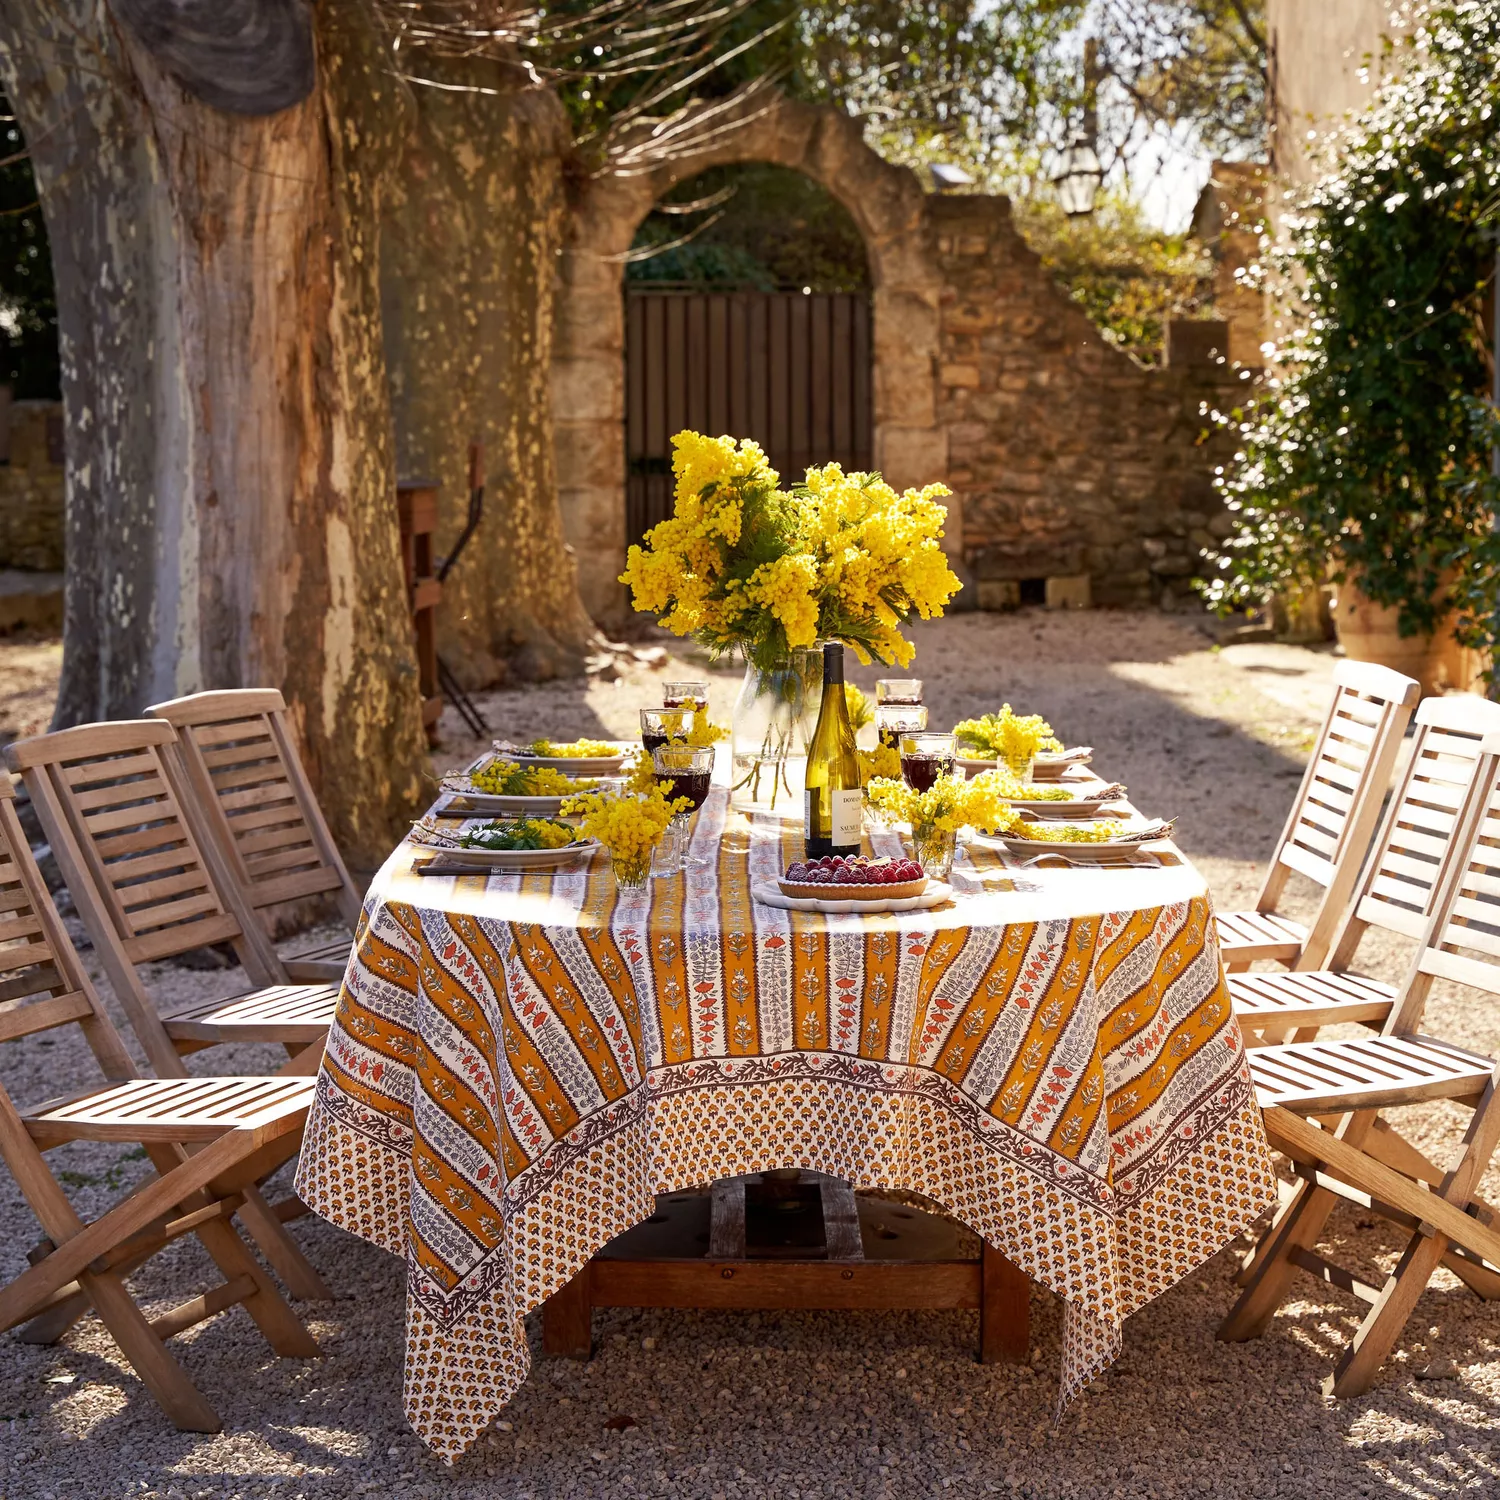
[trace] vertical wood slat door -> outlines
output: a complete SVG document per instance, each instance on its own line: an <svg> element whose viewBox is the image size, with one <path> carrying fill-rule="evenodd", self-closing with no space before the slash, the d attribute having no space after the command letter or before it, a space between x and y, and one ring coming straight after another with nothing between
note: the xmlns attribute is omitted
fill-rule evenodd
<svg viewBox="0 0 1500 1500"><path fill-rule="evenodd" d="M867 293L713 292L628 287L626 293L626 357L627 541L634 543L672 511L671 436L684 428L757 440L786 483L799 481L806 467L836 461L850 471L866 471L872 466L872 402L870 305Z"/></svg>

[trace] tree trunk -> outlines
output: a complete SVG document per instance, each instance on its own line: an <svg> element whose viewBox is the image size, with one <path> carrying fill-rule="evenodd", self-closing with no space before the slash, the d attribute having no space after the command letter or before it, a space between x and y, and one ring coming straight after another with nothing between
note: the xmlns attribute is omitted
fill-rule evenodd
<svg viewBox="0 0 1500 1500"><path fill-rule="evenodd" d="M412 637L400 569L394 507L394 455L379 324L377 231L381 173L397 155L410 104L370 38L333 18L356 14L330 4L320 16L318 85L304 102L267 117L224 113L194 100L93 0L8 0L0 24L0 69L32 150L57 277L68 451L64 668L55 724L135 714L150 701L206 688L276 684L286 693L333 832L357 864L381 858L421 798L422 742Z"/></svg>
<svg viewBox="0 0 1500 1500"><path fill-rule="evenodd" d="M563 166L570 144L564 110L552 92L528 86L523 71L501 62L424 58L417 72L451 87L414 86L417 123L386 205L381 263L387 363L391 371L398 463L402 477L428 477L440 484L440 554L457 539L467 508L466 456L472 438L485 442L488 478L484 522L447 581L440 626L445 657L468 686L488 685L510 674L529 681L579 673L598 635L578 596L573 552L564 540L554 466L551 372L555 274L565 212Z"/></svg>

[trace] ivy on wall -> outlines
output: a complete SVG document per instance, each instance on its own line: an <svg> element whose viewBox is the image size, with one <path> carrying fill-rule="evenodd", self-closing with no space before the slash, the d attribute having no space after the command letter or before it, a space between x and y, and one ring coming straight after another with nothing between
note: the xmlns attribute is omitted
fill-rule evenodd
<svg viewBox="0 0 1500 1500"><path fill-rule="evenodd" d="M1402 634L1430 632L1453 610L1459 639L1493 654L1500 637L1500 546L1490 528L1497 495L1490 471L1497 417L1485 398L1491 381L1485 304L1495 265L1494 231L1500 224L1500 0L1450 0L1420 6L1374 100L1334 142L1335 170L1287 208L1284 249L1269 267L1290 332L1276 344L1264 398L1231 417L1242 443L1219 483L1239 526L1215 558L1206 593L1220 607L1262 604L1274 591L1352 576L1375 603L1398 608Z"/></svg>

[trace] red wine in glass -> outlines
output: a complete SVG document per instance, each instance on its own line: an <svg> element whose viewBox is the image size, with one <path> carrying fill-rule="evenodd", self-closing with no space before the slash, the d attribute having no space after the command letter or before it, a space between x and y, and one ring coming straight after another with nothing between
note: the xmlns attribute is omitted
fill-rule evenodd
<svg viewBox="0 0 1500 1500"><path fill-rule="evenodd" d="M941 776L953 773L956 759L951 755L927 753L910 754L902 753L901 758L902 774L907 783L919 793L929 790Z"/></svg>
<svg viewBox="0 0 1500 1500"><path fill-rule="evenodd" d="M669 801L685 797L690 803L692 812L696 812L706 801L710 789L712 770L686 771L663 776L659 774L657 779L663 786L665 795Z"/></svg>
<svg viewBox="0 0 1500 1500"><path fill-rule="evenodd" d="M648 758L653 757L656 750L666 745L669 741L669 736L664 733L655 733L643 731L641 738L645 754Z"/></svg>

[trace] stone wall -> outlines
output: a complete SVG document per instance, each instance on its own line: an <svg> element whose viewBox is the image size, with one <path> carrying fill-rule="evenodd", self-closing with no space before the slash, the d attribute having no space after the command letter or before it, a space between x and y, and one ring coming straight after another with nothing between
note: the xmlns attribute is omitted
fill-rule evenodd
<svg viewBox="0 0 1500 1500"><path fill-rule="evenodd" d="M1146 370L1105 341L1094 324L1060 292L1013 226L1007 199L979 196L928 197L926 215L931 253L942 282L938 418L948 437L946 481L961 499L965 559L981 608L1005 608L1027 599L1056 604L1175 605L1188 603L1202 549L1228 533L1226 518L1212 487L1213 467L1228 446L1205 412L1233 404L1250 380L1227 361L1227 326L1218 322L1176 322L1170 328L1166 368Z"/></svg>
<svg viewBox="0 0 1500 1500"><path fill-rule="evenodd" d="M959 607L1003 608L1034 598L1056 604L1175 604L1187 602L1202 548L1229 530L1212 489L1212 473L1226 442L1208 435L1207 409L1233 402L1249 382L1230 364L1224 324L1173 324L1167 369L1146 370L1106 343L1088 318L1064 296L1013 227L1008 199L978 195L938 196L865 145L856 122L840 112L784 99L761 100L733 130L717 115L702 147L653 163L623 154L621 171L589 179L575 193L560 271L553 383L560 503L585 605L605 627L619 624L628 608L617 578L625 553L623 256L652 204L674 184L722 162L765 161L804 172L848 208L866 240L872 280L874 463L898 488L942 479L952 488L945 546L966 587Z"/></svg>
<svg viewBox="0 0 1500 1500"><path fill-rule="evenodd" d="M0 388L0 495L0 569L59 572L63 569L64 509L64 473L62 461L62 404L49 401L9 401L6 388Z"/></svg>

